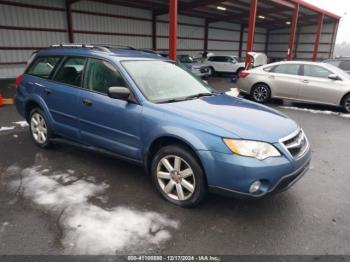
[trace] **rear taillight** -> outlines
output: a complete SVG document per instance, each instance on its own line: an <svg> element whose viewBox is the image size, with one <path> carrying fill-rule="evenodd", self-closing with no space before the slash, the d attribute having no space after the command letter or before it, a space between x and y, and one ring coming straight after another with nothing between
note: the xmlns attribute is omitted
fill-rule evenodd
<svg viewBox="0 0 350 262"><path fill-rule="evenodd" d="M25 76L21 75L17 77L15 82L16 86L17 89L20 85L24 77Z"/></svg>
<svg viewBox="0 0 350 262"><path fill-rule="evenodd" d="M239 75L240 78L246 78L249 74L249 72L244 70L245 71L241 71Z"/></svg>

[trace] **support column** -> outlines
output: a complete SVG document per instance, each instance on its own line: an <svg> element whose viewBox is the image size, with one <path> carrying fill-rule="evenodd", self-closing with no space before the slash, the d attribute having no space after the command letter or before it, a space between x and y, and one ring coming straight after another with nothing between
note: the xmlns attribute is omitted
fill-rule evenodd
<svg viewBox="0 0 350 262"><path fill-rule="evenodd" d="M169 58L173 60L176 60L177 38L177 22L178 4L178 0L169 0Z"/></svg>
<svg viewBox="0 0 350 262"><path fill-rule="evenodd" d="M313 53L312 61L317 61L318 50L319 48L320 40L323 24L323 22L324 14L320 13L318 19L317 29L315 43Z"/></svg>
<svg viewBox="0 0 350 262"><path fill-rule="evenodd" d="M295 37L297 27L299 12L299 4L296 4L293 13L293 15L291 23L290 33L289 40L289 44L287 60L292 60L294 56Z"/></svg>
<svg viewBox="0 0 350 262"><path fill-rule="evenodd" d="M208 43L209 27L209 23L207 19L205 21L205 25L204 40L204 52L208 52Z"/></svg>
<svg viewBox="0 0 350 262"><path fill-rule="evenodd" d="M335 45L338 29L339 23L337 20L334 24L333 28L332 37L330 49L329 56L329 58L332 58L333 56Z"/></svg>
<svg viewBox="0 0 350 262"><path fill-rule="evenodd" d="M240 29L239 47L239 58L242 58L243 48L244 32L244 26L245 25L241 24Z"/></svg>
<svg viewBox="0 0 350 262"><path fill-rule="evenodd" d="M268 29L266 31L265 46L264 51L268 58L269 41L270 39L270 31L272 30Z"/></svg>
<svg viewBox="0 0 350 262"><path fill-rule="evenodd" d="M253 48L254 44L255 26L256 22L257 4L258 0L251 0L250 5L249 23L248 26L248 36L246 50L246 66L251 63L250 58L248 55L248 52L251 52Z"/></svg>
<svg viewBox="0 0 350 262"><path fill-rule="evenodd" d="M74 43L74 35L72 25L72 19L71 6L72 2L69 0L67 0L65 1L66 13L67 29L68 33L68 37L69 43Z"/></svg>
<svg viewBox="0 0 350 262"><path fill-rule="evenodd" d="M152 49L156 51L157 51L157 17L155 13L153 11L152 14Z"/></svg>

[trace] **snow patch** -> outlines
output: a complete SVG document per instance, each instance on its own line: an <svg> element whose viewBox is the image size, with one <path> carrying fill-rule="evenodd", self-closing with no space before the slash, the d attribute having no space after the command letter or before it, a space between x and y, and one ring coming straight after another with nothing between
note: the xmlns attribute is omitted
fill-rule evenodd
<svg viewBox="0 0 350 262"><path fill-rule="evenodd" d="M348 114L336 112L325 110L317 110L305 108L293 107L284 106L280 106L280 108L292 110L294 110L308 112L316 114L334 115L346 118L350 118L350 114Z"/></svg>
<svg viewBox="0 0 350 262"><path fill-rule="evenodd" d="M105 209L92 203L91 199L98 199L103 202L107 202L109 198L104 195L109 186L106 182L98 183L89 178L75 176L73 172L53 172L38 164L23 170L17 166L12 166L7 169L6 175L9 181L8 185L11 191L17 191L20 186L24 198L29 199L40 208L53 215L58 217L59 224L63 231L61 242L67 254L111 255L120 252L144 252L158 246L171 238L170 231L178 228L178 222L158 213L138 210L121 206Z"/></svg>
<svg viewBox="0 0 350 262"><path fill-rule="evenodd" d="M14 126L3 126L5 127L0 127L0 131L7 131L12 130L16 127Z"/></svg>
<svg viewBox="0 0 350 262"><path fill-rule="evenodd" d="M239 93L238 89L236 88L230 88L232 89L224 94L235 97L238 97Z"/></svg>
<svg viewBox="0 0 350 262"><path fill-rule="evenodd" d="M27 122L25 121L16 121L18 122L14 122L12 123L18 125L23 128L25 127L28 127L29 126Z"/></svg>

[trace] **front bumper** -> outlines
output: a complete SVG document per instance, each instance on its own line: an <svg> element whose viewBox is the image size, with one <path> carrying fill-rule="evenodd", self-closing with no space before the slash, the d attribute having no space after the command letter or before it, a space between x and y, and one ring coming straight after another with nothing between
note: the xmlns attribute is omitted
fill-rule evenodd
<svg viewBox="0 0 350 262"><path fill-rule="evenodd" d="M310 165L310 161L303 166L301 168L290 174L282 177L281 178L272 188L266 191L256 194L249 193L236 191L231 189L224 188L217 186L209 186L209 190L214 193L221 194L219 195L234 196L240 198L260 198L264 196L282 192L287 190L291 187L304 176L309 169Z"/></svg>
<svg viewBox="0 0 350 262"><path fill-rule="evenodd" d="M216 152L202 151L199 153L206 173L209 190L212 192L244 198L259 198L268 195L284 191L289 188L302 178L309 168L311 159L311 152L309 148L302 157L296 160L284 155L267 159L262 161L252 158L239 156L234 154L225 154ZM260 192L255 193L249 193L250 185L257 180L260 180L262 183Z"/></svg>

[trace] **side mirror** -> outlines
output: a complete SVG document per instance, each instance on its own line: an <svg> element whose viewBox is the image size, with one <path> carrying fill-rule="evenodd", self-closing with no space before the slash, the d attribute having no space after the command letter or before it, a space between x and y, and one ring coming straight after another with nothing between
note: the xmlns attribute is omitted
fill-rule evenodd
<svg viewBox="0 0 350 262"><path fill-rule="evenodd" d="M329 79L334 80L341 80L341 79L338 75L334 74L330 74L328 77Z"/></svg>
<svg viewBox="0 0 350 262"><path fill-rule="evenodd" d="M124 87L109 87L108 92L108 96L114 99L127 100L129 98L130 94L130 90L128 88Z"/></svg>

